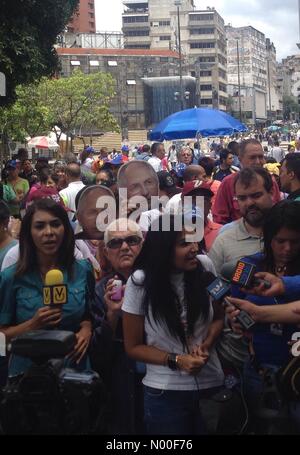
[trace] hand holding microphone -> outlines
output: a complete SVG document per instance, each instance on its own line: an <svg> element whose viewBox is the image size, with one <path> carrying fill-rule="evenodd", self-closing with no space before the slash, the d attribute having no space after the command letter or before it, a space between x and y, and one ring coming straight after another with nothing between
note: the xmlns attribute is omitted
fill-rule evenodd
<svg viewBox="0 0 300 455"><path fill-rule="evenodd" d="M39 308L32 319L32 329L41 329L47 327L55 327L61 322L62 314L62 305L67 303L67 286L63 284L63 275L60 270L52 269L46 275L45 280L45 284L43 287L43 307Z"/></svg>

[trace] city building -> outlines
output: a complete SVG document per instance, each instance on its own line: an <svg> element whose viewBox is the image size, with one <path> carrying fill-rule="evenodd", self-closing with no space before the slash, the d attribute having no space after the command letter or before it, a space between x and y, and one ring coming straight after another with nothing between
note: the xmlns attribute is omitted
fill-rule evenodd
<svg viewBox="0 0 300 455"><path fill-rule="evenodd" d="M276 49L273 43L267 37L266 42L267 70L267 113L268 119L271 123L276 120L281 120L283 117L283 96L277 85L277 70L276 53Z"/></svg>
<svg viewBox="0 0 300 455"><path fill-rule="evenodd" d="M197 95L197 105L203 107L212 107L226 110L227 100L226 49L226 41L224 21L214 8L208 8L204 10L195 10L193 0L123 0L125 10L122 17L124 40L124 47L128 49L166 49L179 51L179 40L182 54L182 75L196 77Z"/></svg>
<svg viewBox="0 0 300 455"><path fill-rule="evenodd" d="M61 76L69 77L76 68L80 68L85 74L102 71L111 74L115 80L115 97L112 102L111 110L122 129L122 135L125 139L129 129L136 130L148 129L169 115L180 110L180 101L177 95L180 89L180 80L178 76L179 56L178 52L162 49L103 49L73 48L58 48L57 52L61 63ZM194 107L196 102L196 79L190 76L183 76L182 83L185 95L184 100L184 108Z"/></svg>
<svg viewBox="0 0 300 455"><path fill-rule="evenodd" d="M96 25L95 20L96 22L95 11L95 0L80 0L77 10L72 17L67 27L67 31L71 33L95 33L96 29Z"/></svg>
<svg viewBox="0 0 300 455"><path fill-rule="evenodd" d="M243 121L253 125L263 124L267 122L267 86L268 82L267 63L267 55L265 35L251 26L235 28L229 25L226 26L227 46L227 60L228 92L231 97L231 104L230 109L238 115Z"/></svg>

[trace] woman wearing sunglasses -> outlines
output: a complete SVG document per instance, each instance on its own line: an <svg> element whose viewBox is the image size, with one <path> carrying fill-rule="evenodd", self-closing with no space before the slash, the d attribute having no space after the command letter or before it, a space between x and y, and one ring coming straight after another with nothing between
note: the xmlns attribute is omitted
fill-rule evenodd
<svg viewBox="0 0 300 455"><path fill-rule="evenodd" d="M111 393L111 413L110 426L112 434L131 434L136 433L135 418L135 400L131 398L135 387L135 363L127 358L124 347L121 313L121 309L123 302L123 296L126 283L133 270L133 265L142 248L143 236L139 226L131 220L120 218L111 223L107 228L104 234L104 253L112 268L112 272L101 280L96 287L96 306L94 310L94 317L96 325L92 342L92 358L93 368L100 373ZM116 283L119 289L115 288Z"/></svg>

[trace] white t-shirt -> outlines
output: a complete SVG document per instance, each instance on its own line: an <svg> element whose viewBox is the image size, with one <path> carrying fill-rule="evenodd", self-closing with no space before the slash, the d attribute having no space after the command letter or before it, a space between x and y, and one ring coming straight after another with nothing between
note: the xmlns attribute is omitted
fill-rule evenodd
<svg viewBox="0 0 300 455"><path fill-rule="evenodd" d="M59 193L65 204L72 212L68 213L69 218L70 222L74 217L74 214L76 211L75 201L77 193L85 186L82 181L76 181L70 183L67 188L63 189Z"/></svg>
<svg viewBox="0 0 300 455"><path fill-rule="evenodd" d="M182 202L181 193L178 193L173 196L166 205L165 210L166 213L175 214L181 213L182 211Z"/></svg>
<svg viewBox="0 0 300 455"><path fill-rule="evenodd" d="M224 380L224 375L215 348L210 351L210 356L207 363L196 377L196 383L194 376L180 370L173 371L166 366L147 364L147 370L146 375L143 380L143 384L150 387L166 390L189 390L206 389L221 386ZM146 344L170 353L184 354L183 347L179 340L171 336L165 323L158 323L154 321L152 314L150 309L150 323L146 316L144 320L144 329L146 337ZM144 288L133 283L132 278L134 276L135 283L142 284L144 277L144 271L138 270L131 276L127 282L122 310L128 313L143 316L145 316L145 311L143 307ZM213 309L211 303L207 321L203 322L201 317L195 324L194 334L190 341L190 346L194 346L203 342L206 338L209 326L213 319ZM184 292L184 274L177 274L173 276L172 282L180 301L182 301ZM184 318L184 310L180 316Z"/></svg>
<svg viewBox="0 0 300 455"><path fill-rule="evenodd" d="M148 163L152 166L156 173L163 170L162 161L158 158L159 157L153 156L148 160Z"/></svg>

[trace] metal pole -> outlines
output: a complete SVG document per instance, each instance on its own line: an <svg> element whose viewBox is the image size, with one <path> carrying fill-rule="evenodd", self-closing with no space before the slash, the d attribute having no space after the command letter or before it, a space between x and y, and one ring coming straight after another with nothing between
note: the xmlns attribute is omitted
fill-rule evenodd
<svg viewBox="0 0 300 455"><path fill-rule="evenodd" d="M270 69L270 62L269 57L267 61L268 77L269 93L269 104L270 116L270 120L272 124L272 112L271 95L271 86Z"/></svg>
<svg viewBox="0 0 300 455"><path fill-rule="evenodd" d="M179 61L180 89L180 109L183 110L184 108L183 89L182 69L182 60L181 41L181 36L180 19L179 4L177 7L178 28L178 34L179 54Z"/></svg>
<svg viewBox="0 0 300 455"><path fill-rule="evenodd" d="M240 75L240 66L239 49L239 43L237 39L237 56L238 74L238 81L239 105L239 118L242 123L242 115L241 98L241 92Z"/></svg>

